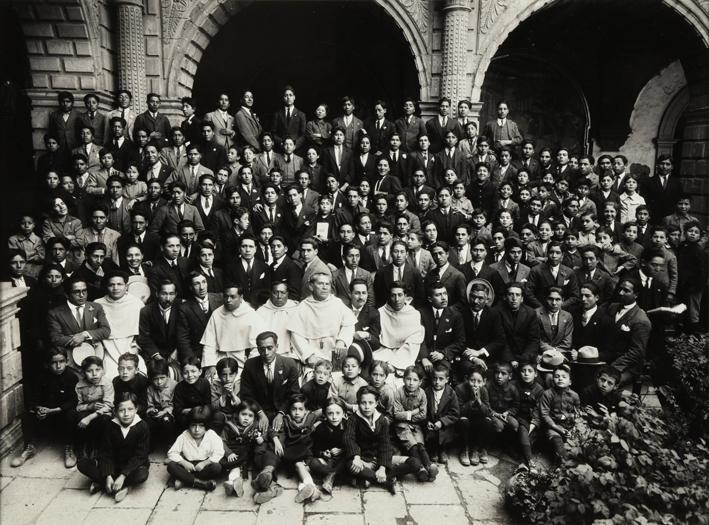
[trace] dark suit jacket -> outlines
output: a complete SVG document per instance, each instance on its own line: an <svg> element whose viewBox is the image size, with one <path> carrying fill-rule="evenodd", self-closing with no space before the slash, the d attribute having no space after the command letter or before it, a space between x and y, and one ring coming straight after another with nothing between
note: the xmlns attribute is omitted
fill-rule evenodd
<svg viewBox="0 0 709 525"><path fill-rule="evenodd" d="M208 168L215 173L227 163L227 153L225 148L214 140L209 143L202 143L200 146L202 154L200 164Z"/></svg>
<svg viewBox="0 0 709 525"><path fill-rule="evenodd" d="M125 252L128 246L132 244L136 244L140 246L143 252L143 256L144 262L152 261L160 255L160 237L158 234L152 233L146 231L141 243L136 242L135 237L132 233L125 234L118 239L117 244L117 248L121 265L125 265Z"/></svg>
<svg viewBox="0 0 709 525"><path fill-rule="evenodd" d="M199 144L202 140L201 124L201 120L194 114L189 122L186 118L180 123L180 127L185 137L185 140L191 144Z"/></svg>
<svg viewBox="0 0 709 525"><path fill-rule="evenodd" d="M391 136L395 130L395 123L385 119L381 128L379 129L376 128L376 119L365 123L365 128L370 139L371 145L371 152L374 154L378 152L384 152L388 149Z"/></svg>
<svg viewBox="0 0 709 525"><path fill-rule="evenodd" d="M455 234L455 230L457 227L465 222L464 216L451 208L449 210L447 215L442 212L440 208L437 208L431 212L430 217L436 224L438 232L438 240L447 242L449 245L453 245Z"/></svg>
<svg viewBox="0 0 709 525"><path fill-rule="evenodd" d="M419 309L421 316L421 323L425 331L424 346L420 355L426 356L432 352L437 351L443 353L446 359L451 362L465 350L465 331L463 319L459 311L454 307L446 307L443 311L437 328L436 330L434 313L432 307L427 305Z"/></svg>
<svg viewBox="0 0 709 525"><path fill-rule="evenodd" d="M378 177L373 181L371 186L373 192L376 191L382 192L387 194L388 198L393 198L394 195L402 189L402 181L397 177L393 176L390 174L382 179ZM381 185L378 184L381 179Z"/></svg>
<svg viewBox="0 0 709 525"><path fill-rule="evenodd" d="M238 258L226 268L227 281L236 283L240 283L243 287L243 298L255 308L265 303L268 299L270 295L270 286L271 280L269 268L263 261L256 259L253 260L251 276L248 276L240 258Z"/></svg>
<svg viewBox="0 0 709 525"><path fill-rule="evenodd" d="M363 180L367 180L372 184L377 178L376 161L377 157L370 151L364 164L362 162L361 153L352 153L352 168L351 172L352 176L352 182L358 184Z"/></svg>
<svg viewBox="0 0 709 525"><path fill-rule="evenodd" d="M584 327L582 323L583 319L583 310L574 316L574 327L572 341L574 349L578 349L584 346L592 346L601 350L605 344L612 327L606 307L599 305L596 311Z"/></svg>
<svg viewBox="0 0 709 525"><path fill-rule="evenodd" d="M280 146L286 137L294 138L297 152L302 150L305 144L305 129L307 121L306 116L303 112L294 107L292 109L291 117L289 122L286 121L285 111L285 107L281 107L274 115L272 129L276 145Z"/></svg>
<svg viewBox="0 0 709 525"><path fill-rule="evenodd" d="M182 363L187 358L195 355L201 357L202 353L202 346L200 342L211 313L223 304L222 294L218 293L209 293L209 312L205 314L196 299L191 298L182 304L178 310L176 330L176 344L178 352L178 358Z"/></svg>
<svg viewBox="0 0 709 525"><path fill-rule="evenodd" d="M55 346L68 349L69 342L72 336L83 331L87 331L91 336L91 342L98 342L108 337L111 330L103 309L101 305L88 301L85 303L83 315L84 325L83 329L78 324L74 316L74 312L70 310L68 304L64 303L50 310L47 317L48 330L51 342Z"/></svg>
<svg viewBox="0 0 709 525"><path fill-rule="evenodd" d="M154 119L147 110L137 116L133 125L134 141L138 130L143 130L147 131L149 135L154 132L161 133L160 146L167 146L171 131L171 125L168 118L159 112Z"/></svg>
<svg viewBox="0 0 709 525"><path fill-rule="evenodd" d="M447 289L449 304L454 305L465 300L466 282L464 275L457 269L453 265L449 263L448 267L442 275L439 274L438 269L434 268L426 275L424 289L428 290L431 285L438 281Z"/></svg>
<svg viewBox="0 0 709 525"><path fill-rule="evenodd" d="M423 119L414 115L411 118L410 124L405 117L395 120L395 127L401 138L402 145L401 146L402 150L412 152L418 148L418 140L419 136L426 133L426 127Z"/></svg>
<svg viewBox="0 0 709 525"><path fill-rule="evenodd" d="M540 339L540 329L537 314L535 310L523 304L518 311L515 316L508 306L503 303L496 308L500 318L505 339L505 347L500 357L505 361L517 361L524 359L535 363L539 351Z"/></svg>
<svg viewBox="0 0 709 525"><path fill-rule="evenodd" d="M440 151L436 154L434 185L437 189L446 185L444 178L445 172L449 169L454 170L458 179L467 184L469 180L469 172L468 163L465 154L457 146L454 151L452 160L448 155L445 148Z"/></svg>
<svg viewBox="0 0 709 525"><path fill-rule="evenodd" d="M474 327L473 314L467 303L459 303L457 307L462 316L465 332L465 347L477 350L485 348L490 356L487 360L489 362L494 362L502 359L505 348L505 335L502 327L501 318L498 310L485 306L480 315L480 321L476 330Z"/></svg>
<svg viewBox="0 0 709 525"><path fill-rule="evenodd" d="M416 170L420 169L423 170L426 175L426 180L425 184L430 186L431 191L436 184L438 171L437 167L439 160L435 154L429 150L427 153L427 159L424 159L423 153L420 151L416 151L409 154L409 171L410 177ZM416 199L408 201L413 205L416 205Z"/></svg>
<svg viewBox="0 0 709 525"><path fill-rule="evenodd" d="M267 382L263 362L260 356L248 359L245 363L241 377L240 398L255 401L270 419L278 412L287 410L288 401L291 396L299 392L299 367L295 360L284 356L276 355L274 380L270 386Z"/></svg>
<svg viewBox="0 0 709 525"><path fill-rule="evenodd" d="M380 316L378 309L372 306L365 304L358 314L355 327L355 331L367 331L369 335L366 339L373 351L378 349L381 345L380 340L381 329Z"/></svg>
<svg viewBox="0 0 709 525"><path fill-rule="evenodd" d="M534 158L529 159L529 166L525 166L525 159L521 159L514 162L518 172L523 169L528 170L530 182L541 178L541 170L539 162Z"/></svg>
<svg viewBox="0 0 709 525"><path fill-rule="evenodd" d="M269 267L270 281L272 283L276 281L284 281L287 283L289 299L299 301L301 297L301 285L303 276L303 272L300 266L287 255L279 266L274 269L273 266Z"/></svg>
<svg viewBox="0 0 709 525"><path fill-rule="evenodd" d="M602 360L608 361L616 368L622 372L626 371L638 377L642 372L651 329L651 323L645 312L637 305L616 322L615 317L621 306L619 303L612 303L608 309L609 320L612 326L609 332L606 347L607 356L600 356Z"/></svg>
<svg viewBox="0 0 709 525"><path fill-rule="evenodd" d="M333 273L332 283L333 285L334 294L342 300L348 308L351 306L351 294L347 280L346 272L344 267L341 267ZM362 268L358 267L355 272L353 279L362 279L367 282L368 294L368 299L367 304L373 306L374 304L374 291L373 287L374 277L370 272Z"/></svg>
<svg viewBox="0 0 709 525"><path fill-rule="evenodd" d="M282 211L282 218L280 223L281 234L287 239L288 247L291 252L297 248L298 244L305 234L306 230L310 227L308 223L312 223L315 218L316 211L303 203L300 213L296 214L295 210L288 204Z"/></svg>
<svg viewBox="0 0 709 525"><path fill-rule="evenodd" d="M171 309L168 323L166 324L160 310L158 303L154 302L148 304L141 309L139 323L139 333L137 341L141 349L141 354L147 363L154 355L159 354L167 359L177 347L177 335L178 313L181 307L176 300Z"/></svg>
<svg viewBox="0 0 709 525"><path fill-rule="evenodd" d="M190 263L188 259L177 257L177 268L172 268L162 255L158 255L155 259L148 275L148 281L152 292L152 296L156 297L159 286L159 282L164 279L170 279L175 283L177 291L177 297L180 298L184 297L184 293L190 270Z"/></svg>
<svg viewBox="0 0 709 525"><path fill-rule="evenodd" d="M430 119L425 124L426 131L430 142L430 151L434 153L434 154L440 152L445 146L445 136L449 130L456 131L457 121L453 118L447 117L446 127L441 127L438 114Z"/></svg>
<svg viewBox="0 0 709 525"><path fill-rule="evenodd" d="M63 112L59 110L50 113L48 127L48 132L58 138L59 144L63 150L68 151L78 144L77 136L80 114L77 109L72 109L66 122L63 120Z"/></svg>
<svg viewBox="0 0 709 525"><path fill-rule="evenodd" d="M413 297L413 306L418 307L423 306L424 294L423 283L419 271L406 262L404 266L404 272L403 279L406 295ZM374 279L375 306L378 308L384 305L388 299L390 286L393 282L393 264L389 264L377 270Z"/></svg>
<svg viewBox="0 0 709 525"><path fill-rule="evenodd" d="M161 198L157 201L157 205L154 211L151 210L151 202L147 201L136 202L134 205L133 212L136 213L139 211L150 223L153 217L160 207L167 205L168 203L165 199Z"/></svg>
<svg viewBox="0 0 709 525"><path fill-rule="evenodd" d="M342 150L340 167L338 168L335 155L334 146L330 146L322 150L320 156L320 162L325 173L325 177L332 175L339 181L341 185L345 183L353 183L352 171L354 167L353 160L353 155L352 151L343 145Z"/></svg>
<svg viewBox="0 0 709 525"><path fill-rule="evenodd" d="M609 273L601 268L596 268L591 281L598 286L601 292L601 295L599 301L600 304L610 301L613 295L615 289L616 281ZM579 288L587 282L586 275L587 273L582 267L574 271L576 276Z"/></svg>
<svg viewBox="0 0 709 525"><path fill-rule="evenodd" d="M208 230L212 232L217 236L219 231L216 215L219 210L226 208L226 202L221 198L216 196L212 196L212 204L209 215L207 215L204 209L201 196L198 196L193 203L199 214L205 230Z"/></svg>
<svg viewBox="0 0 709 525"><path fill-rule="evenodd" d="M574 308L578 304L580 297L578 282L575 274L573 270L561 264L555 280L552 275L548 264L538 264L531 269L528 278L525 302L535 308L542 306L545 302L547 290L551 286L557 286L562 288L564 293L564 301L561 307L567 311Z"/></svg>
<svg viewBox="0 0 709 525"><path fill-rule="evenodd" d="M262 126L255 116L253 111L247 112L241 107L236 113L234 117L234 126L237 132L237 141L240 146L250 145L252 147L258 152L261 148L259 140L262 132Z"/></svg>
<svg viewBox="0 0 709 525"><path fill-rule="evenodd" d="M116 147L115 143L112 139L105 143L104 147L112 151L114 159L114 168L124 173L129 162L140 163L140 157L137 145L129 138L125 137L120 147Z"/></svg>
<svg viewBox="0 0 709 525"><path fill-rule="evenodd" d="M676 203L683 191L682 186L677 174L671 174L667 180L666 186L663 190L659 176L655 175L647 178L643 180L640 189L650 211L651 221L659 224L665 216L672 214L674 212Z"/></svg>
<svg viewBox="0 0 709 525"><path fill-rule="evenodd" d="M162 234L169 233L178 233L177 226L181 220L190 220L194 223L196 232L205 230L199 213L195 207L189 204L184 204L183 218L181 219L178 214L173 205L169 204L157 209L152 217L148 231L152 233L158 233Z"/></svg>
<svg viewBox="0 0 709 525"><path fill-rule="evenodd" d="M401 148L396 155L398 161L394 162L393 157L393 152L389 150L385 151L382 156L385 158L389 159L391 168L389 176L399 179L402 186L406 186L410 184L410 164L408 154Z"/></svg>

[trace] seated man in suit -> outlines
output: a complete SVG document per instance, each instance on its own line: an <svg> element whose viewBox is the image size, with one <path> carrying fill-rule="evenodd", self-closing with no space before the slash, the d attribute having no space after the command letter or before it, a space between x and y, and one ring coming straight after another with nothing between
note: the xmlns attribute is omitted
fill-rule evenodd
<svg viewBox="0 0 709 525"><path fill-rule="evenodd" d="M418 270L407 261L407 245L402 241L398 240L391 243L391 258L392 262L380 268L376 273L374 279L374 283L375 303L377 307L381 307L388 301L391 287L394 282L400 282L404 287L406 295L413 303L415 307L422 306L424 297L423 285L423 281Z"/></svg>
<svg viewBox="0 0 709 525"><path fill-rule="evenodd" d="M271 292L268 301L257 309L257 313L263 318L265 325L278 336L278 354L296 359L296 356L292 350L291 337L288 328L289 320L298 304L296 300L289 298L288 287L287 283L282 280L271 280Z"/></svg>
<svg viewBox="0 0 709 525"><path fill-rule="evenodd" d="M284 282L287 287L289 299L296 301L300 300L301 294L301 284L303 273L301 268L287 253L288 249L286 239L280 236L274 236L269 240L269 244L273 258L273 263L269 269L271 283L280 282Z"/></svg>
<svg viewBox="0 0 709 525"><path fill-rule="evenodd" d="M527 295L525 299L530 306L538 309L544 302L546 292L550 286L557 286L562 288L565 299L561 307L569 311L577 305L579 296L577 279L574 271L570 268L561 264L563 253L561 245L558 241L550 241L547 250L547 261L533 267L530 271L527 284Z"/></svg>
<svg viewBox="0 0 709 525"><path fill-rule="evenodd" d="M610 304L608 312L612 326L608 334L607 344L600 354L601 359L609 363L621 372L621 379L620 386L631 384L642 374L651 328L651 323L646 314L637 303L639 292L641 286L639 282L631 278L623 277L618 284L617 291L619 302Z"/></svg>
<svg viewBox="0 0 709 525"><path fill-rule="evenodd" d="M574 361L578 350L585 346L590 346L601 349L604 344L611 327L610 324L606 306L600 304L601 291L595 282L590 281L585 283L580 286L580 298L582 309L579 315L575 316L574 321L574 328L572 336L572 358Z"/></svg>
<svg viewBox="0 0 709 525"><path fill-rule="evenodd" d="M240 394L241 399L255 401L266 416L271 421L277 413L287 411L289 397L299 392L299 368L296 361L278 353L279 344L277 334L271 331L263 331L256 336L256 346L259 355L249 358L244 365L241 377Z"/></svg>
<svg viewBox="0 0 709 525"><path fill-rule="evenodd" d="M71 277L65 281L64 285L67 296L67 302L50 310L47 317L48 331L51 342L54 346L66 349L69 356L69 363L75 370L79 371L81 363L77 363L72 357L72 350L85 342L95 346L110 335L111 329L101 305L87 301L88 295L88 287L85 281L77 277Z"/></svg>
<svg viewBox="0 0 709 525"><path fill-rule="evenodd" d="M554 286L550 286L547 291L545 304L536 310L539 318L540 328L540 352L544 352L548 350L555 350L560 352L568 358L571 357L573 330L573 319L570 313L561 309L563 298L563 291L560 287Z"/></svg>
<svg viewBox="0 0 709 525"><path fill-rule="evenodd" d="M536 362L539 351L540 339L539 321L536 312L531 308L523 303L524 284L515 282L511 282L506 286L504 299L496 309L500 317L505 340L505 346L500 356L501 360L509 362L516 368L521 360Z"/></svg>
<svg viewBox="0 0 709 525"><path fill-rule="evenodd" d="M462 317L465 331L465 344L463 350L457 354L451 353L448 358L458 379L462 381L475 366L488 369L488 363L492 364L500 360L505 344L501 321L498 312L490 307L492 289L484 280L473 280L468 285L466 290L468 300L457 305Z"/></svg>
<svg viewBox="0 0 709 525"><path fill-rule="evenodd" d="M194 223L196 231L201 231L205 229L202 220L196 207L186 202L187 194L187 187L182 181L175 181L170 186L171 201L166 205L157 208L152 217L148 231L155 233L177 233L178 229L178 224L183 220L189 220Z"/></svg>
<svg viewBox="0 0 709 525"><path fill-rule="evenodd" d="M168 279L163 279L158 284L156 296L157 300L149 303L140 310L139 333L137 341L141 349L142 356L147 363L154 359L165 359L179 368L177 345L177 326L180 304L177 300L175 283Z"/></svg>
<svg viewBox="0 0 709 525"><path fill-rule="evenodd" d="M213 312L223 304L222 291L216 290L210 293L207 278L198 271L192 271L189 275L188 286L192 296L182 304L177 312L176 339L178 361L183 362L189 357L196 356L202 358L202 349L201 340L209 318Z"/></svg>
<svg viewBox="0 0 709 525"><path fill-rule="evenodd" d="M360 279L353 279L349 285L351 297L351 308L357 320L355 327L354 341L362 343L367 343L372 351L377 350L380 345L380 327L379 312L370 302L369 286L366 280Z"/></svg>
<svg viewBox="0 0 709 525"><path fill-rule="evenodd" d="M190 269L190 265L188 260L179 256L180 250L180 237L176 234L168 234L161 239L160 249L161 253L154 261L148 275L148 282L154 297L157 293L160 282L167 279L175 284L177 297L180 298L184 297L184 287L188 277Z"/></svg>
<svg viewBox="0 0 709 525"><path fill-rule="evenodd" d="M116 264L106 257L107 251L106 245L100 242L91 242L86 246L85 253L85 258L82 264L76 270L73 275L79 277L85 281L88 287L88 299L92 301L101 297L104 295L104 276L118 268Z"/></svg>
<svg viewBox="0 0 709 525"><path fill-rule="evenodd" d="M239 366L237 377L241 375L245 363L252 351L256 346L256 337L266 328L262 318L245 300L242 284L226 284L224 291L224 304L216 309L209 318L200 343L203 349L203 357L202 364L205 377L212 377L216 372L216 365L219 360L225 357L231 357L235 359Z"/></svg>
<svg viewBox="0 0 709 525"><path fill-rule="evenodd" d="M120 237L117 243L117 248L121 266L126 266L125 253L128 246L134 244L140 246L144 258L144 262L152 261L160 254L160 238L157 234L147 232L148 218L143 214L146 212L134 208L131 212L131 231Z"/></svg>
<svg viewBox="0 0 709 525"><path fill-rule="evenodd" d="M352 299L350 285L354 279L361 279L368 283L368 305L374 306L374 292L373 288L374 276L369 272L359 267L361 248L352 244L344 246L344 266L336 270L333 275L333 280L334 294L344 302L346 306L350 307L352 303Z"/></svg>
<svg viewBox="0 0 709 525"><path fill-rule="evenodd" d="M439 281L446 287L450 303L454 305L464 300L465 295L466 283L464 275L458 270L453 267L448 261L449 248L446 242L435 242L431 247L430 251L436 267L427 274L425 281L427 287L430 287L432 283Z"/></svg>
<svg viewBox="0 0 709 525"><path fill-rule="evenodd" d="M429 287L427 293L428 305L419 309L421 316L421 322L425 332L424 344L421 353L422 357L421 361L427 373L432 373L433 365L440 362L444 362L450 365L453 359L461 354L465 347L465 332L463 319L458 309L453 306L449 306L447 290L439 281Z"/></svg>
<svg viewBox="0 0 709 525"><path fill-rule="evenodd" d="M268 266L261 260L255 258L256 250L256 240L254 236L250 235L244 235L241 239L239 249L239 253L240 257L227 267L226 272L226 277L227 281L240 284L240 288L243 295L244 299L254 307L257 307L265 303L269 295L270 283L270 275Z"/></svg>

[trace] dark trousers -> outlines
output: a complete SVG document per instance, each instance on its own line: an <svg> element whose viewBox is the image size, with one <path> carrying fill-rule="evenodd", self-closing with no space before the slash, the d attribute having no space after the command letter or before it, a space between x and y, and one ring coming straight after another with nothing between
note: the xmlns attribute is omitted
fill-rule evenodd
<svg viewBox="0 0 709 525"><path fill-rule="evenodd" d="M36 414L26 412L22 417L22 425L24 437L26 443L32 443L41 435L47 435L51 436L53 440L61 440L64 445L74 445L74 432L77 420L75 410L70 410L48 415L45 419L41 420L37 418Z"/></svg>
<svg viewBox="0 0 709 525"><path fill-rule="evenodd" d="M103 487L106 481L106 477L101 474L101 470L97 460L88 458L80 458L77 463L77 469L86 476ZM135 486L144 482L148 479L149 471L149 465L141 465L126 475L124 486ZM114 480L121 474L121 469L117 464L111 474Z"/></svg>
<svg viewBox="0 0 709 525"><path fill-rule="evenodd" d="M198 472L188 472L180 463L174 462L170 462L167 466L168 472L175 478L190 486L194 486L195 479L206 480L218 478L222 471L222 466L218 463L210 463L205 468ZM194 465L200 462L192 462Z"/></svg>
<svg viewBox="0 0 709 525"><path fill-rule="evenodd" d="M463 438L464 446L474 448L486 446L485 431L484 432L485 418L482 414L468 414L468 415L460 417L457 423L458 428Z"/></svg>
<svg viewBox="0 0 709 525"><path fill-rule="evenodd" d="M170 443L174 442L176 435L176 428L174 419L172 416L168 416L157 418L150 416L145 416L150 430L150 439L151 449L153 449L159 444Z"/></svg>
<svg viewBox="0 0 709 525"><path fill-rule="evenodd" d="M106 426L110 421L109 415L102 415L96 418L85 428L79 428L78 424L81 419L89 414L85 412L75 413L74 424L74 444L77 455L82 456L85 448L92 449L96 449Z"/></svg>
<svg viewBox="0 0 709 525"><path fill-rule="evenodd" d="M413 474L418 472L422 467L421 461L414 457L408 457L404 462L396 464L392 464L391 468L387 469L387 477L402 477L409 473ZM358 473L353 475L355 477L377 483L376 476L376 471L378 467L375 462L372 463L365 460L365 467ZM352 457L346 461L345 468L349 471L352 465Z"/></svg>
<svg viewBox="0 0 709 525"><path fill-rule="evenodd" d="M341 456L336 458L311 458L308 463L308 467L310 468L311 472L321 476L325 476L329 474L341 472L344 469L346 462Z"/></svg>

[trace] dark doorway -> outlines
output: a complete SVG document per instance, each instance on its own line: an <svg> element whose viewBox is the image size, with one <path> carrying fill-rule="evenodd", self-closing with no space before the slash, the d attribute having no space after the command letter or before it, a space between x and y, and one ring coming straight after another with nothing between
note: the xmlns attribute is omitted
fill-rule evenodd
<svg viewBox="0 0 709 525"><path fill-rule="evenodd" d="M6 239L10 235L21 212L34 212L36 204L33 194L35 178L34 174L30 101L25 91L29 82L29 63L25 46L26 40L22 32L20 22L15 11L8 7L0 9L0 47L3 51L0 55L0 152L0 174L10 191L6 194L11 198L4 199L0 218L2 226L2 238ZM8 246L5 242L3 249Z"/></svg>
<svg viewBox="0 0 709 525"><path fill-rule="evenodd" d="M354 96L357 103L356 113L361 119L372 116L374 101L381 98L389 103L389 119L397 112L404 96L419 97L420 87L413 54L400 29L386 12L374 2L316 2L255 2L237 13L213 39L202 57L194 82L193 95L201 111L211 111L215 106L218 95L225 90L232 97L232 107L237 106L241 93L248 89L254 93L256 110L268 128L273 113L280 105L284 85L292 85L296 93L296 105L311 119L315 108L322 101L330 105L329 117L333 118L341 113L340 98L346 94Z"/></svg>
<svg viewBox="0 0 709 525"><path fill-rule="evenodd" d="M497 101L506 100L510 106L513 118L524 131L525 138L534 140L538 151L545 146L555 149L562 145L572 153L580 154L586 152L589 120L587 103L580 89L571 78L552 64L538 57L518 54L494 58L487 72L482 94L483 108L480 119L483 123L495 118Z"/></svg>
<svg viewBox="0 0 709 525"><path fill-rule="evenodd" d="M659 0L557 0L532 15L511 32L498 50L486 76L483 91L492 91L495 85L507 86L516 82L515 78L545 62L566 75L571 82L565 85L578 86L588 103L591 119L590 136L596 146L603 150L615 151L624 143L630 131L629 120L637 95L645 84L659 71L675 60L695 54L703 47L696 33L678 13ZM569 105L570 97L551 99L545 96L544 101L549 118L559 119L574 108ZM504 71L502 67L511 58L537 57L537 60L526 60L516 69ZM483 115L494 114L494 108L483 107ZM511 117L515 119L515 101L511 100ZM497 57L510 57L500 61L500 68L496 63Z"/></svg>

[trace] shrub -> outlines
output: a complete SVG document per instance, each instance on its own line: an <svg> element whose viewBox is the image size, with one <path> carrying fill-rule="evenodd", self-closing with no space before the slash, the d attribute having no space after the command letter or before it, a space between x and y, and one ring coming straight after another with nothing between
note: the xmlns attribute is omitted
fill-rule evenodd
<svg viewBox="0 0 709 525"><path fill-rule="evenodd" d="M549 524L618 523L666 523L709 524L709 490L705 478L709 470L709 449L704 441L697 442L687 451L676 451L671 445L666 424L658 417L658 413L643 406L637 397L633 397L607 418L589 417L577 417L567 443L569 455L563 466L549 473L521 473L513 477L506 492L507 501L512 510L528 522Z"/></svg>

